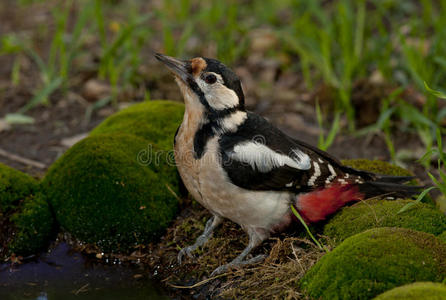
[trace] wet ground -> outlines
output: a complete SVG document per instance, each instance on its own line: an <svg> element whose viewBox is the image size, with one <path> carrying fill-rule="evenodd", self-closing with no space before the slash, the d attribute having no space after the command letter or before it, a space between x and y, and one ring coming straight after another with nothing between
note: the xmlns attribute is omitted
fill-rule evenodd
<svg viewBox="0 0 446 300"><path fill-rule="evenodd" d="M0 300L31 299L35 300L80 299L110 300L117 299L168 299L157 286L154 282L150 281L142 268L136 265L125 265L117 261L99 264L72 250L66 243L60 243L52 250L31 261L18 265L4 264L0 265Z"/></svg>

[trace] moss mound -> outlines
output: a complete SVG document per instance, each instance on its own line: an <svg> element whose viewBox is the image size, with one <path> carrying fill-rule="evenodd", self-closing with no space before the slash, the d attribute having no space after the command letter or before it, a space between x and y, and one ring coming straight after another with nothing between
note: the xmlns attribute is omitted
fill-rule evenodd
<svg viewBox="0 0 446 300"><path fill-rule="evenodd" d="M29 195L34 193L37 189L38 185L38 182L30 176L19 171L4 165L0 163L0 213L6 213L17 205L20 200Z"/></svg>
<svg viewBox="0 0 446 300"><path fill-rule="evenodd" d="M395 288L380 295L373 299L378 300L399 300L397 299L406 300L417 300L421 299L440 300L446 300L446 285L440 283L426 282L415 282L417 283L410 284Z"/></svg>
<svg viewBox="0 0 446 300"><path fill-rule="evenodd" d="M47 203L38 192L39 187L37 181L30 176L7 166L0 164L0 256L3 259L13 253L24 256L36 253L45 247L48 242L54 227L54 220Z"/></svg>
<svg viewBox="0 0 446 300"><path fill-rule="evenodd" d="M439 235L438 236L439 239L446 243L446 231L445 231Z"/></svg>
<svg viewBox="0 0 446 300"><path fill-rule="evenodd" d="M107 133L117 133L132 134L146 139L157 145L160 149L168 150L172 149L173 137L175 132L182 120L184 112L184 105L178 102L158 100L159 101L149 101L134 105L115 114L109 117L91 132L91 136Z"/></svg>
<svg viewBox="0 0 446 300"><path fill-rule="evenodd" d="M177 210L178 201L174 193L178 193L176 169L169 162L166 157L166 153L155 147L148 149L151 145L144 139L131 135L114 133L106 135L96 135L85 139L75 145L64 154L50 169L43 181L43 185L58 221L62 227L84 242L95 243L105 251L124 251L135 245L148 242L159 235L167 226L174 216ZM144 159L140 159L143 152Z"/></svg>
<svg viewBox="0 0 446 300"><path fill-rule="evenodd" d="M378 174L382 174L394 176L413 176L413 173L401 167L390 164L390 163L378 160L358 159L351 159L347 160L342 160L342 163L353 168L366 171L372 172Z"/></svg>
<svg viewBox="0 0 446 300"><path fill-rule="evenodd" d="M318 299L369 299L385 291L401 285L417 281L427 281L440 282L446 275L446 244L430 234L401 228L375 228L348 238L331 252L326 254L321 260L310 269L300 282L301 287L310 297Z"/></svg>
<svg viewBox="0 0 446 300"><path fill-rule="evenodd" d="M53 232L55 227L54 220L47 202L39 192L38 195L27 197L24 201L20 210L13 214L10 219L14 227L14 237L9 245L9 251L19 255L27 255L36 253L47 245Z"/></svg>
<svg viewBox="0 0 446 300"><path fill-rule="evenodd" d="M446 216L441 212L430 205L420 203L402 213L398 214L396 213L407 204L414 201L408 200L396 200L392 201L384 200L366 200L349 207L345 207L332 218L323 228L323 234L334 238L337 242L341 242L346 238L371 228L382 227L401 227L425 232L438 235L446 230Z"/></svg>

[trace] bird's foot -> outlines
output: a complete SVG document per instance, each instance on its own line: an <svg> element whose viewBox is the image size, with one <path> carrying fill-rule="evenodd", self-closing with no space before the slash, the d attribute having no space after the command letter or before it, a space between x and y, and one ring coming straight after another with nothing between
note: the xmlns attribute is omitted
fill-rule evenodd
<svg viewBox="0 0 446 300"><path fill-rule="evenodd" d="M199 247L205 244L209 239L212 235L213 230L222 222L223 218L215 215L207 221L204 232L197 238L194 244L181 249L177 257L178 262L181 266L183 258L186 254L189 258L193 258L192 252L196 250Z"/></svg>
<svg viewBox="0 0 446 300"><path fill-rule="evenodd" d="M239 261L236 259L233 261L227 264L221 266L217 268L211 273L210 277L213 277L220 274L224 273L233 268L238 268L244 266L261 262L266 258L266 255L258 255L254 257L253 258L241 261Z"/></svg>
<svg viewBox="0 0 446 300"><path fill-rule="evenodd" d="M186 254L189 258L193 258L192 252L196 250L196 247L193 247L196 245L191 245L193 246L189 246L182 248L178 254L177 259L179 264L181 265L183 261L183 258Z"/></svg>

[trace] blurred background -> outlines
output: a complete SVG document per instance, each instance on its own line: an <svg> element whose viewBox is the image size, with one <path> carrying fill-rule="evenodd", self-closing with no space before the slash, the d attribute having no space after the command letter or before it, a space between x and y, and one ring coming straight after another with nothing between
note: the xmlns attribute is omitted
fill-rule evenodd
<svg viewBox="0 0 446 300"><path fill-rule="evenodd" d="M154 99L182 100L170 74L153 57L153 53L158 52L182 58L201 56L217 58L235 70L242 80L248 109L265 116L289 134L322 148L341 158L376 158L391 161L412 170L426 183L434 184L446 194L446 175L442 171L446 156L442 150L442 140L446 131L446 1L350 0L218 1L176 0L159 1L53 0L42 1L22 0L0 0L0 161L40 177L53 161L106 117L132 103Z"/></svg>

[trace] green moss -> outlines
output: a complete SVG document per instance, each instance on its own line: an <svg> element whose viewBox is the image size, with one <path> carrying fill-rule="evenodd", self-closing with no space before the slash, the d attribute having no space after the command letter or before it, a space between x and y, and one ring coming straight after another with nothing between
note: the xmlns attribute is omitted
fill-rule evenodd
<svg viewBox="0 0 446 300"><path fill-rule="evenodd" d="M438 300L446 300L446 285L440 283L426 282L415 282L417 283L410 284L395 288L380 295L373 299L378 300L399 300L397 299L406 300L417 300L421 299Z"/></svg>
<svg viewBox="0 0 446 300"><path fill-rule="evenodd" d="M369 230L348 238L331 252L322 257L306 274L300 282L301 287L309 297L320 299L369 299L385 291L401 285L417 281L427 281L440 282L446 275L446 244L442 242L433 235L402 228L378 228Z"/></svg>
<svg viewBox="0 0 446 300"><path fill-rule="evenodd" d="M7 213L8 211L16 206L20 200L22 200L27 196L33 193L37 190L38 182L30 176L19 171L4 165L0 163L0 216Z"/></svg>
<svg viewBox="0 0 446 300"><path fill-rule="evenodd" d="M106 251L127 250L134 245L149 242L165 229L176 213L178 202L174 194L178 192L178 181L177 174L172 162L167 159L169 153L160 150L145 139L131 135L115 133L111 134L94 135L83 140L72 147L52 166L43 181L43 185L50 203L53 207L57 219L62 227L84 242L95 243Z"/></svg>
<svg viewBox="0 0 446 300"><path fill-rule="evenodd" d="M370 200L361 202L349 207L345 207L332 218L324 227L323 234L333 238L338 242L342 242L346 238L371 228L382 227L399 227L412 229L438 235L446 230L446 217L443 213L431 206L423 203L420 203L406 211L397 215L397 212L408 203L414 202L410 200L396 200L392 201L384 200Z"/></svg>
<svg viewBox="0 0 446 300"><path fill-rule="evenodd" d="M7 166L0 164L0 226L1 230L0 237L0 255L2 259L13 253L23 256L36 253L47 245L54 225L53 218L47 203L38 192L39 188L38 182L30 176Z"/></svg>
<svg viewBox="0 0 446 300"><path fill-rule="evenodd" d="M117 133L132 134L146 139L157 145L160 149L168 150L172 149L174 135L182 120L184 112L184 105L180 103L171 101L149 101L134 105L115 114L109 117L91 132L92 136L105 133Z"/></svg>
<svg viewBox="0 0 446 300"><path fill-rule="evenodd" d="M390 163L378 160L358 159L351 159L347 160L342 160L342 163L353 168L366 171L372 172L378 174L382 174L396 176L413 176L413 173L401 167L390 164Z"/></svg>
<svg viewBox="0 0 446 300"><path fill-rule="evenodd" d="M436 237L440 238L439 239L446 243L446 231L445 231Z"/></svg>
<svg viewBox="0 0 446 300"><path fill-rule="evenodd" d="M14 213L10 219L14 227L14 237L9 246L9 252L12 252L18 255L27 255L36 253L47 245L50 238L53 232L54 226L54 220L48 205L48 204L42 195L40 193L35 196L31 196L25 199L20 210Z"/></svg>

